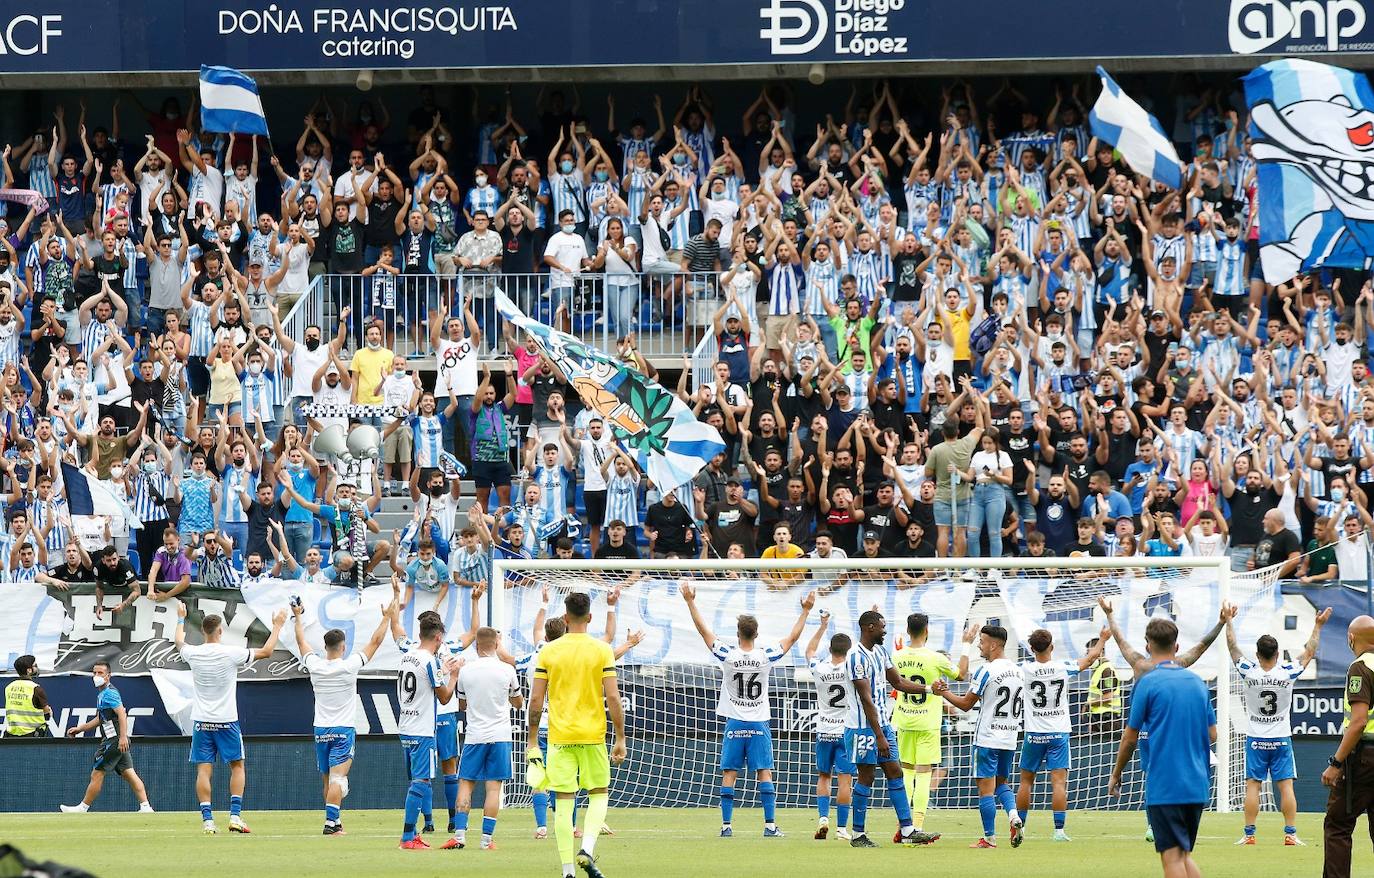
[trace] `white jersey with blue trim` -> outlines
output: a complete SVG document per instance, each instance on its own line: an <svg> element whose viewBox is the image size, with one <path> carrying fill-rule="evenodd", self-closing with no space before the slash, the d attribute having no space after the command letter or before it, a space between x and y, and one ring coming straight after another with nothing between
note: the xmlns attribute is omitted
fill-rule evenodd
<svg viewBox="0 0 1374 878"><path fill-rule="evenodd" d="M464 650L460 641L452 639L446 639L443 643L438 654L439 657L448 656L458 657L463 654ZM420 649L420 644L418 639L407 637L395 640L397 648L403 655ZM446 704L436 702L435 712L439 715L455 714L459 712L457 699L455 696Z"/></svg>
<svg viewBox="0 0 1374 878"><path fill-rule="evenodd" d="M838 664L828 657L812 658L809 666L817 692L816 731L819 738L839 738L843 733L850 706L852 687L850 683L847 660L841 660Z"/></svg>
<svg viewBox="0 0 1374 878"><path fill-rule="evenodd" d="M769 693L769 679L771 666L783 658L786 653L777 645L765 647L755 646L749 650L717 640L711 646L712 655L721 662L724 673L716 713L726 718L749 722L768 722L771 717Z"/></svg>
<svg viewBox="0 0 1374 878"><path fill-rule="evenodd" d="M1043 662L1033 660L1022 663L1021 668L1025 689L1025 703L1024 724L1026 733L1070 733L1072 729L1069 707L1070 703L1069 689L1073 676L1079 673L1077 662L1054 660Z"/></svg>
<svg viewBox="0 0 1374 878"><path fill-rule="evenodd" d="M1248 736L1256 738L1280 739L1292 736L1291 711L1294 684L1305 668L1296 662L1280 662L1266 671L1257 662L1242 660L1235 665L1243 683L1243 693L1248 723Z"/></svg>
<svg viewBox="0 0 1374 878"><path fill-rule="evenodd" d="M398 734L407 737L431 737L435 736L436 708L439 704L433 688L447 683L446 673L441 669L435 656L419 646L402 653L398 665L397 692L399 704Z"/></svg>
<svg viewBox="0 0 1374 878"><path fill-rule="evenodd" d="M870 649L856 642L848 654L846 662L848 685L848 710L845 724L848 729L866 728L869 724L854 683L860 680L867 682L870 694L882 725L890 725L892 705L885 671L893 665L892 655L885 645L879 644Z"/></svg>
<svg viewBox="0 0 1374 878"><path fill-rule="evenodd" d="M980 747L1002 750L1015 750L1022 722L1024 682L1020 668L1010 659L1004 657L988 662L973 673L972 688L980 697L974 744Z"/></svg>

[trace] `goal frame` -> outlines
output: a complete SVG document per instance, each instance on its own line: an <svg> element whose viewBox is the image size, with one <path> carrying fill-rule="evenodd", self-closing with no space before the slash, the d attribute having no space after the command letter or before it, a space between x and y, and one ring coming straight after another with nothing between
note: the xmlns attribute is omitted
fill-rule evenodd
<svg viewBox="0 0 1374 878"><path fill-rule="evenodd" d="M1228 555L1216 556L1159 557L1137 556L1126 557L970 558L867 558L823 559L806 557L795 559L658 559L622 560L493 559L490 622L500 631L507 627L506 601L497 597L505 595L508 571L537 574L541 571L593 572L620 571L655 572L680 576L694 572L732 571L759 569L774 571L951 570L985 571L996 570L1070 570L1075 571L1169 569L1211 570L1216 579L1220 603L1231 600L1231 563ZM1225 814L1232 811L1228 792L1232 778L1229 749L1232 732L1230 671L1231 663L1227 649L1214 649L1216 667L1215 690L1217 726L1214 811Z"/></svg>

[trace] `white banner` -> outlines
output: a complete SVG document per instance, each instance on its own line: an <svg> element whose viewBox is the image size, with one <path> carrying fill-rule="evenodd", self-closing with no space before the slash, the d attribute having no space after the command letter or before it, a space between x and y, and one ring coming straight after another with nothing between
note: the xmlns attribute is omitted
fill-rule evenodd
<svg viewBox="0 0 1374 878"><path fill-rule="evenodd" d="M562 615L562 597L571 591L586 591L594 596L592 634L599 636L605 632L607 592L622 580L626 583L618 605L616 643L622 643L632 629L644 632L644 639L623 660L626 664L711 663L711 656L692 622L679 590L679 582L688 581L697 589L697 606L714 634L730 641L735 637L737 615L752 614L759 620L760 643L776 643L789 633L799 614L805 591L800 585L776 591L758 578L708 578L697 572L686 578L646 572L632 578L570 571L542 572L535 575L506 574L515 587L504 590L507 648L518 656L533 650L532 630L541 602L541 583L552 584L550 615ZM929 615L930 647L954 654L977 589L973 580L946 579L907 589L888 588L885 584L848 582L819 595L802 636L792 650L792 663L801 667L807 642L821 623L821 608L831 614L828 636L838 632L856 636L858 616L875 606L887 620L888 646L904 635L907 615L920 611ZM818 650L824 654L828 641L823 640Z"/></svg>
<svg viewBox="0 0 1374 878"><path fill-rule="evenodd" d="M298 596L303 604L303 623L309 643L316 652L324 653L323 638L326 631L337 628L344 632L351 651L366 643L381 622L383 609L393 598L390 584L367 587L361 590L284 580L266 580L241 587L243 599L255 616L268 626L276 610L287 608L291 597ZM435 607L435 595L417 590L409 605L402 612L401 624L409 637L417 631L416 616L427 610L437 610L444 620L450 635L455 637L470 626L471 618L471 589L451 587L442 606ZM368 665L366 673L397 670L399 654L389 633ZM288 618L278 648L287 650L298 659L300 654L292 622Z"/></svg>
<svg viewBox="0 0 1374 878"><path fill-rule="evenodd" d="M41 671L51 671L57 662L66 614L62 603L49 597L47 587L34 583L0 583L4 596L0 609L0 656L4 659L0 671L9 671L18 657L28 654L35 655Z"/></svg>

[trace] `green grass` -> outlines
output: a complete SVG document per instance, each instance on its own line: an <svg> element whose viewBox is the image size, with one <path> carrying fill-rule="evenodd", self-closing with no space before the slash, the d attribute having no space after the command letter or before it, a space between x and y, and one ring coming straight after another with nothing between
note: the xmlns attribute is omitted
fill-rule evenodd
<svg viewBox="0 0 1374 878"><path fill-rule="evenodd" d="M612 810L608 821L617 833L598 842L601 866L610 878L696 876L751 878L843 875L857 867L872 875L894 875L914 865L928 875L1071 878L1159 875L1159 862L1152 846L1143 840L1143 813L1070 812L1071 845L1050 842L1050 814L1034 812L1026 843L1015 851L1007 844L1005 822L999 818L1000 846L996 851L968 851L979 825L976 811L933 811L926 828L946 834L934 847L912 850L890 844L896 818L886 810L870 816L870 831L881 846L878 850L853 850L833 837L824 843L811 839L816 815L808 811L783 811L778 819L788 838L763 840L759 812L747 808L736 813L736 838L717 839L718 813L712 810ZM227 813L217 812L221 835L204 837L196 813L122 814L0 814L0 841L16 845L28 856L82 867L100 878L187 878L205 875L295 876L307 875L428 876L477 869L485 876L559 876L555 840L534 841L530 810L505 811L497 830L498 851L476 850L477 833L469 833L474 845L463 851L438 851L443 835L428 837L437 848L427 852L398 852L400 811L345 811L346 837L321 837L322 815L311 812L250 812L252 836L227 834ZM1240 815L1205 815L1195 858L1207 878L1278 878L1321 873L1321 814L1303 814L1298 822L1309 847L1283 848L1280 816L1262 814L1258 847L1232 847L1242 828ZM1374 859L1362 826L1356 832L1353 875L1374 875Z"/></svg>

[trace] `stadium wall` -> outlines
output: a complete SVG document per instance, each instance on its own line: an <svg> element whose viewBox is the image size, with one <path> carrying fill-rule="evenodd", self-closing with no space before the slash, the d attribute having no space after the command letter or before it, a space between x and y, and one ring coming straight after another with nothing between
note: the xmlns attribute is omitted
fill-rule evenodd
<svg viewBox="0 0 1374 878"><path fill-rule="evenodd" d="M8 779L0 788L0 812L56 811L58 804L78 801L88 781L94 741L51 739L28 741L7 739L0 743L0 776ZM249 736L244 743L249 767L246 800L249 810L315 810L320 807L321 784L315 769L313 740L307 736ZM189 739L184 737L137 738L133 750L134 766L144 780L155 809L167 811L195 811L198 807L193 787L194 771L187 761ZM396 809L405 784L396 736L378 735L358 738L346 809ZM1294 751L1298 769L1296 792L1302 810L1322 812L1327 797L1319 777L1338 740L1333 736L1294 738ZM714 764L718 757L718 741L633 741L630 759L647 758L657 764ZM809 785L813 739L808 736L778 736L779 767L791 766L794 777L779 776L778 785ZM621 772L613 787L613 806L633 806L662 799L664 787L672 778L656 776L654 788L638 788L632 772ZM102 811L135 810L136 803L124 782L109 778L96 808ZM932 796L936 806L951 807L950 797L968 798L968 779L952 778ZM214 778L214 802L221 808L228 804L228 771L221 767ZM1071 785L1070 802L1087 798L1102 799L1102 791L1081 788L1090 778L1080 774ZM645 754L644 747L669 748L672 756ZM756 806L751 783L740 804ZM516 804L526 801L518 784L511 789ZM686 803L711 808L715 799ZM480 807L481 789L474 798L474 807ZM949 745L956 747L965 742L955 739Z"/></svg>

